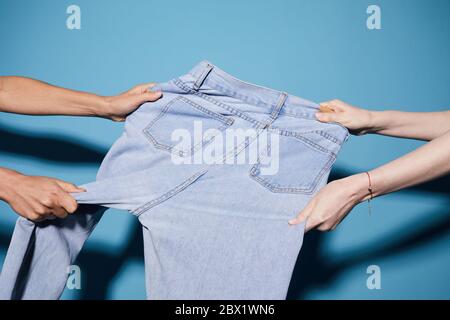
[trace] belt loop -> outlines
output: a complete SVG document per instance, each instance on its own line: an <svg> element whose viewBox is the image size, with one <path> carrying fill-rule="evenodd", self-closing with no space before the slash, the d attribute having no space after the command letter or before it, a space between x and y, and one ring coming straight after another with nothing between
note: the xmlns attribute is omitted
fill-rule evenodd
<svg viewBox="0 0 450 320"><path fill-rule="evenodd" d="M207 63L207 64L194 84L193 87L194 90L198 91L202 85L204 81L211 71L213 70L214 66L209 63Z"/></svg>
<svg viewBox="0 0 450 320"><path fill-rule="evenodd" d="M288 96L288 94L284 92L281 93L276 106L273 110L271 114L271 118L274 119L276 119L285 103Z"/></svg>

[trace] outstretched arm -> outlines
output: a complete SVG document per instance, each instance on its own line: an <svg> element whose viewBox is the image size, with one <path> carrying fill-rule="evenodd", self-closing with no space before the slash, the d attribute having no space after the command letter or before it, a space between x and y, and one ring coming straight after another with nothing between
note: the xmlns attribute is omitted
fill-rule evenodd
<svg viewBox="0 0 450 320"><path fill-rule="evenodd" d="M402 124L400 119L383 120L389 124L385 130L396 136L422 138L432 140L423 146L408 154L373 170L369 172L374 196L379 196L431 180L450 173L450 120L447 112L442 112L440 117L435 118L438 113L428 114L424 113L424 121L420 122L420 114L415 114L405 118L407 122ZM367 200L371 196L369 190L369 179L366 173L361 173L331 182L321 190L316 195L296 218L288 222L292 224L297 224L306 220L306 231L313 229L324 231L333 230L348 214L358 203ZM345 122L340 123L354 131L362 132L361 127L356 124L365 122L361 118L364 110L356 108L353 112L352 124ZM399 125L402 129L392 126L396 121L400 121ZM435 128L428 122L434 120ZM431 130L431 134L424 131ZM330 121L337 122L336 118ZM358 117L357 112L362 112ZM341 114L341 120L345 116ZM421 126L424 132L420 131Z"/></svg>
<svg viewBox="0 0 450 320"><path fill-rule="evenodd" d="M322 103L322 112L317 113L317 120L325 122L337 122L345 126L353 133L357 135L372 133L396 137L416 139L429 141L441 136L450 129L450 111L432 112L412 112L390 111L371 111L352 106L339 100L333 100L331 101Z"/></svg>
<svg viewBox="0 0 450 320"><path fill-rule="evenodd" d="M62 115L85 116L96 116L106 118L116 121L123 121L125 117L145 102L158 100L161 96L161 92L152 92L148 90L154 84L145 84L139 85L124 93L114 96L106 97L84 92L57 87L37 80L21 77L0 77L0 111L14 113L33 115Z"/></svg>
<svg viewBox="0 0 450 320"><path fill-rule="evenodd" d="M154 84L145 84L139 85L126 92L116 96L104 97L89 93L71 90L53 86L43 82L23 77L0 77L0 111L13 113L33 115L63 115L86 116L96 116L108 118L114 121L124 121L128 115L145 102L158 100L161 96L161 92L153 92L149 90ZM74 192L82 192L85 191L72 184L53 178L27 176L15 171L0 167L0 199L6 202L20 215L31 220L39 221L45 219L55 217L63 218L77 210L77 203L69 193Z"/></svg>

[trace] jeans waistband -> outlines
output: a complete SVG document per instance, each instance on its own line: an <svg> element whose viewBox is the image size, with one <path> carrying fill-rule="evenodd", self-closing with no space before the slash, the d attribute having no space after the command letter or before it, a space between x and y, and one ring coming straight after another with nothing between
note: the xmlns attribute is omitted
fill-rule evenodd
<svg viewBox="0 0 450 320"><path fill-rule="evenodd" d="M281 111L302 118L315 119L314 115L319 108L318 104L299 97L288 94L284 92L256 85L240 80L224 71L210 62L204 60L191 69L187 75L180 78L188 81L191 85L191 89L198 91L207 90L210 88L214 89L222 93L226 96L234 97L247 103L265 108L267 113L275 118Z"/></svg>

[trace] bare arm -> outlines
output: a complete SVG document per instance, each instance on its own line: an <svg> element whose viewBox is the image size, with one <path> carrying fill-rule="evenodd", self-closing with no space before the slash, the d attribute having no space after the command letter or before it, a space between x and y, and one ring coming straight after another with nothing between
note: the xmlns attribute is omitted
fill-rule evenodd
<svg viewBox="0 0 450 320"><path fill-rule="evenodd" d="M372 112L372 124L373 128L371 132L383 135L429 141L441 136L446 132L450 130L450 111L434 112L411 112L389 111L383 111L379 112Z"/></svg>
<svg viewBox="0 0 450 320"><path fill-rule="evenodd" d="M431 180L450 173L450 131L414 151L404 156L375 169L369 172L371 177L374 196L379 196ZM370 197L368 177L364 172L331 182L316 195L298 217L290 221L291 224L298 224L307 219L306 231L317 228L322 231L333 230L344 219L354 206Z"/></svg>
<svg viewBox="0 0 450 320"><path fill-rule="evenodd" d="M43 82L23 77L0 77L0 111L13 113L35 115L63 115L86 116L97 116L107 118L116 121L123 121L128 115L145 102L158 100L161 96L161 92L152 92L148 89L154 85L150 83L139 85L124 93L109 97L104 97L89 93L71 90L53 86ZM53 217L63 218L76 211L77 203L69 193L74 192L84 191L72 184L54 178L27 176L15 171L0 167L0 199L8 203L14 211L26 218L38 221Z"/></svg>
<svg viewBox="0 0 450 320"><path fill-rule="evenodd" d="M438 137L450 130L450 111L432 112L412 112L390 111L371 111L355 107L338 100L333 100L322 104L323 108L317 115L318 120L326 122L338 122L345 126L353 133L360 135L360 134L373 133L390 136L415 139L428 141Z"/></svg>
<svg viewBox="0 0 450 320"><path fill-rule="evenodd" d="M373 170L370 173L374 189L374 196L378 196L399 190L431 180L450 173L450 129L448 132L439 137L434 139L416 150L408 154Z"/></svg>
<svg viewBox="0 0 450 320"><path fill-rule="evenodd" d="M157 100L161 96L161 92L153 92L147 91L153 84L145 84L137 86L130 90L122 94L116 96L106 97L84 92L61 88L33 79L21 77L11 77L0 77L0 111L14 113L33 115L63 115L86 116L97 116L111 119L117 121L123 121L127 115L133 111L144 102Z"/></svg>
<svg viewBox="0 0 450 320"><path fill-rule="evenodd" d="M379 123L386 122L386 126L381 132L387 132L391 135L406 137L411 137L432 140L416 150L369 172L372 181L373 195L379 196L428 181L450 173L450 120L446 112L440 113L423 113L411 114L411 118L407 113L405 123L401 122L402 117L394 116L381 119ZM316 229L326 231L335 229L339 224L357 204L370 198L368 177L366 173L359 173L330 183L317 193L309 203L296 218L289 221L290 224L297 224L306 220L306 230ZM362 109L352 110L353 131L360 133L367 133L355 124L367 121L357 117ZM400 121L398 129L393 125ZM420 122L422 114L425 120ZM421 132L421 127L424 131L429 130L429 132ZM434 122L436 128L431 128ZM322 117L321 121L326 121Z"/></svg>

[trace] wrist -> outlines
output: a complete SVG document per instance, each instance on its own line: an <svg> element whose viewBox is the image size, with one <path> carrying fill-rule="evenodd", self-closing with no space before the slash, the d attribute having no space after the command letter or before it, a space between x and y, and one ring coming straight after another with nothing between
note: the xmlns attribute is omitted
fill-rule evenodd
<svg viewBox="0 0 450 320"><path fill-rule="evenodd" d="M375 111L367 110L367 122L365 128L366 128L365 133L372 133L376 132L376 128L377 126L376 124L379 116L377 111Z"/></svg>
<svg viewBox="0 0 450 320"><path fill-rule="evenodd" d="M369 189L369 181L368 177L366 173L360 173L348 177L343 179L348 179L348 184L349 188L348 189L350 193L350 198L356 203L362 202L371 198L371 193Z"/></svg>
<svg viewBox="0 0 450 320"><path fill-rule="evenodd" d="M9 169L1 168L0 169L0 200L2 200L8 202L8 199L10 199L12 195L12 186L17 185L16 181L15 181L21 174L15 171Z"/></svg>
<svg viewBox="0 0 450 320"><path fill-rule="evenodd" d="M110 119L111 117L111 97L107 96L97 96L95 106L93 111L93 115L97 117L106 118Z"/></svg>
<svg viewBox="0 0 450 320"><path fill-rule="evenodd" d="M100 104L99 110L97 114L98 117L120 122L120 121L124 121L124 117L117 114L116 108L114 108L114 99L118 98L116 96L103 96L105 97L100 97L102 98L102 102Z"/></svg>
<svg viewBox="0 0 450 320"><path fill-rule="evenodd" d="M376 133L385 129L386 124L385 126L386 119L389 119L390 115L389 117L388 111L367 111L369 112L368 121L368 131L366 132L372 133Z"/></svg>

